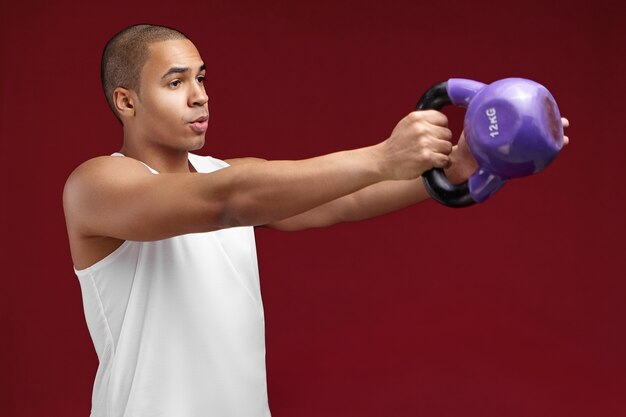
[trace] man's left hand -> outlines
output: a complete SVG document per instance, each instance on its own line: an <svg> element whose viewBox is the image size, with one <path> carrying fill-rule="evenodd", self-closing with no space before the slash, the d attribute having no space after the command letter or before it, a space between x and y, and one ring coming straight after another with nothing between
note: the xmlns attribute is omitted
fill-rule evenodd
<svg viewBox="0 0 626 417"><path fill-rule="evenodd" d="M463 133L462 132L458 142L453 148L453 150L450 156L450 162L449 167L445 169L445 173L448 179L454 184L459 184L468 180L471 175L477 170L477 164L469 150ZM561 118L564 129L569 127L569 122L567 118ZM564 146L568 145L569 141L569 137L564 135Z"/></svg>

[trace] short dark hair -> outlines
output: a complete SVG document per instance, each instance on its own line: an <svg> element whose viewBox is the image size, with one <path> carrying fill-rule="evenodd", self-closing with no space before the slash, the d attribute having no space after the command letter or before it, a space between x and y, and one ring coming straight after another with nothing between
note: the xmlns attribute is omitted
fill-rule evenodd
<svg viewBox="0 0 626 417"><path fill-rule="evenodd" d="M117 87L121 87L134 90L139 95L140 73L149 56L149 47L151 43L169 40L188 39L186 35L177 30L164 26L145 24L138 24L125 28L111 38L107 43L102 54L101 67L101 83L109 106L119 121L121 120L113 102L113 92Z"/></svg>

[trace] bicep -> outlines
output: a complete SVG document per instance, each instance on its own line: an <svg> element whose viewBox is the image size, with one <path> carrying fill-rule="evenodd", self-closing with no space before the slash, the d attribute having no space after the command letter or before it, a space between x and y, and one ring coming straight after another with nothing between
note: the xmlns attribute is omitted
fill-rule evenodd
<svg viewBox="0 0 626 417"><path fill-rule="evenodd" d="M114 160L104 157L89 161L77 169L68 179L64 192L64 206L68 224L84 236L105 236L119 239L141 241L157 240L188 233L216 230L222 227L221 218L220 196L216 189L214 197L210 195L211 189L204 186L207 174L152 174L143 165L130 159L122 158Z"/></svg>

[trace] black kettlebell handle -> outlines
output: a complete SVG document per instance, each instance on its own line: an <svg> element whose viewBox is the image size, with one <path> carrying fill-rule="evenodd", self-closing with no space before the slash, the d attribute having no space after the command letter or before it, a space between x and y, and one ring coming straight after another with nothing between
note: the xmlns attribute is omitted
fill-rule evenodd
<svg viewBox="0 0 626 417"><path fill-rule="evenodd" d="M469 206L475 203L470 193L468 182L456 185L450 182L442 168L434 168L423 173L422 177L426 188L431 197L440 203L449 207L460 208ZM421 97L416 106L416 110L439 110L452 103L447 90L447 82L443 82L432 87Z"/></svg>

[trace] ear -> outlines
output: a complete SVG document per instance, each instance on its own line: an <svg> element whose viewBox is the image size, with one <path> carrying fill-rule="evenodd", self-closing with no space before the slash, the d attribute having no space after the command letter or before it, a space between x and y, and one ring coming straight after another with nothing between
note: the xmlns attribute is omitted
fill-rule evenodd
<svg viewBox="0 0 626 417"><path fill-rule="evenodd" d="M117 111L121 118L130 117L134 116L135 112L135 104L136 94L131 90L121 87L117 87L113 92L113 103Z"/></svg>

